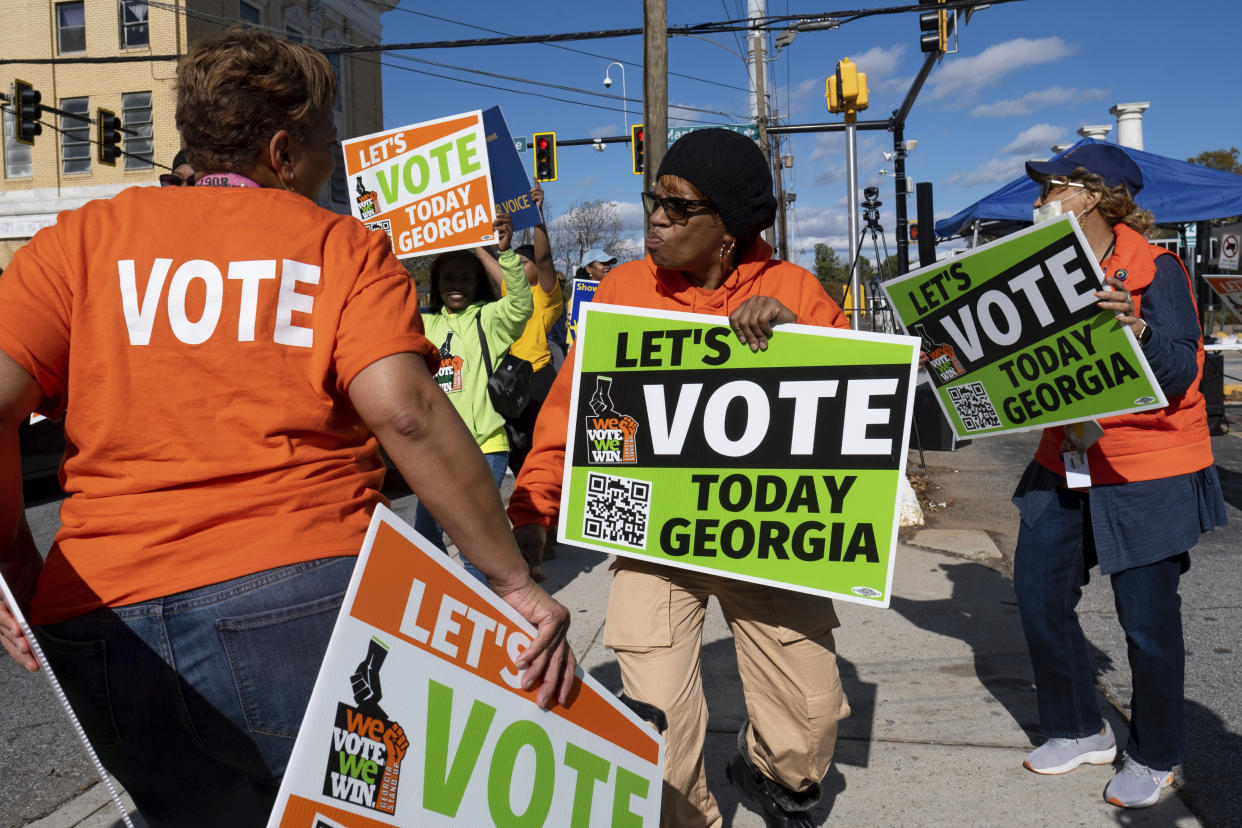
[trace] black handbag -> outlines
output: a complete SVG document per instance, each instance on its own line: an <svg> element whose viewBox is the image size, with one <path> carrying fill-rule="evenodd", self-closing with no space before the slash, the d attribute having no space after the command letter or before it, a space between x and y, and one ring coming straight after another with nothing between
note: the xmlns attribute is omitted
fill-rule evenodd
<svg viewBox="0 0 1242 828"><path fill-rule="evenodd" d="M488 391L490 400L495 410L507 419L513 419L519 416L528 404L531 396L533 371L531 362L507 353L493 372L488 344L481 323L481 313L475 317L484 361L488 376Z"/></svg>

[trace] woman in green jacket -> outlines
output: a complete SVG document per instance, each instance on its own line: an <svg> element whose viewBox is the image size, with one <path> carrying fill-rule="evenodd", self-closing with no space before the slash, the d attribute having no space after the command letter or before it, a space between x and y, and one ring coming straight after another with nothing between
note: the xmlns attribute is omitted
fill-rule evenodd
<svg viewBox="0 0 1242 828"><path fill-rule="evenodd" d="M511 250L512 224L510 217L499 213L494 226L500 253L499 262L507 292L503 298L495 299L487 274L478 256L482 251L463 250L440 254L432 264L429 309L421 315L427 338L440 347L441 365L434 377L462 418L488 462L499 488L507 469L509 448L504 419L492 406L487 389L488 375L481 341L484 337L493 370L525 328L533 310L533 296L520 258ZM415 529L443 550L443 533L439 524L420 502L415 515ZM467 563L466 568L482 581L484 576Z"/></svg>

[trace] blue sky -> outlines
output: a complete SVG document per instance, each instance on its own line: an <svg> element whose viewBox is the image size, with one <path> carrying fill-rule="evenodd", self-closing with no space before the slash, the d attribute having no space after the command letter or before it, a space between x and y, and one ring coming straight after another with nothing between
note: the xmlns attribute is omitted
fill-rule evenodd
<svg viewBox="0 0 1242 828"><path fill-rule="evenodd" d="M920 142L907 161L907 176L934 183L937 219L951 215L1021 173L1024 160L1049 156L1052 144L1074 142L1082 125L1115 124L1108 107L1123 102L1150 101L1143 123L1144 150L1183 159L1207 150L1242 145L1242 117L1239 113L1237 38L1242 28L1242 6L1230 0L1173 4L1151 0L1027 0L979 10L961 31L958 55L946 55L933 70L907 121L906 136ZM609 61L623 61L630 123L641 118L641 37L563 43L414 51L384 56L385 128L500 104L515 135L553 129L563 139L625 134L621 74L614 65L609 90L602 83ZM794 124L841 121L825 109L823 83L841 57L850 57L868 77L871 105L859 118L884 119L899 106L922 62L916 14L880 16L844 24L839 30L802 33L768 65L768 85L781 119ZM383 16L386 43L641 27L640 1L519 6L495 0L426 4L403 0L399 9ZM712 35L710 41L678 36L669 41L670 124L689 123L678 116L714 123L743 122L750 109L744 33ZM783 150L795 158L785 189L798 195L789 220L791 257L808 266L816 242L828 242L842 254L848 248L843 134L793 136ZM631 175L628 147L617 143L599 154L588 147L563 147L559 154L559 180L545 187L552 216L581 199L616 199L629 237L641 239L640 176ZM892 149L890 132L859 132L859 185L881 187L881 222L894 252L892 179L879 174L892 166L880 153ZM678 0L669 4L670 26L745 17L743 0ZM768 0L768 14L822 13L836 7L793 0ZM464 67L525 80L509 80L468 73L450 67ZM526 81L572 87L592 94L536 85Z"/></svg>

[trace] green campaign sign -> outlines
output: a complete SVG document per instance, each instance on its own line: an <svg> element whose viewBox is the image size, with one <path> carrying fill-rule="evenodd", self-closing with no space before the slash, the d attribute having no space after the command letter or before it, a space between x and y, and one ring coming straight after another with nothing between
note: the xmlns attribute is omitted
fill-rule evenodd
<svg viewBox="0 0 1242 828"><path fill-rule="evenodd" d="M1120 326L1112 312L1097 308L1095 292L1103 286L1103 273L1073 218L1063 217L1015 233L951 259L910 273L881 285L905 330L920 337L929 356L927 369L943 412L959 438L1023 431L1166 406L1167 401L1128 326Z"/></svg>
<svg viewBox="0 0 1242 828"><path fill-rule="evenodd" d="M592 549L860 603L888 607L917 358L917 341L909 337L782 324L766 350L756 353L740 343L723 317L615 306L591 302L582 307L575 360L559 528L561 540Z"/></svg>

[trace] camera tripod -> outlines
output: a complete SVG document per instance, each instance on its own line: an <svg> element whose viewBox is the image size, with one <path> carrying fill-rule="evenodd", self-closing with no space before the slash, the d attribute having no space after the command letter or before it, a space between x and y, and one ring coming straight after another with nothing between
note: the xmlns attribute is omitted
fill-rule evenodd
<svg viewBox="0 0 1242 828"><path fill-rule="evenodd" d="M867 330L892 333L896 331L896 321L893 311L880 287L881 282L897 274L884 274L884 264L888 258L887 240L882 226L879 221L879 209L883 204L878 198L878 188L869 187L864 190L864 196L862 216L864 225L859 237L855 256L848 273L852 275L862 253L866 236L870 235L877 265L875 275L864 284L860 281L860 292L865 293ZM884 257L880 256L880 245L883 245ZM851 302L857 304L857 297L851 297Z"/></svg>

